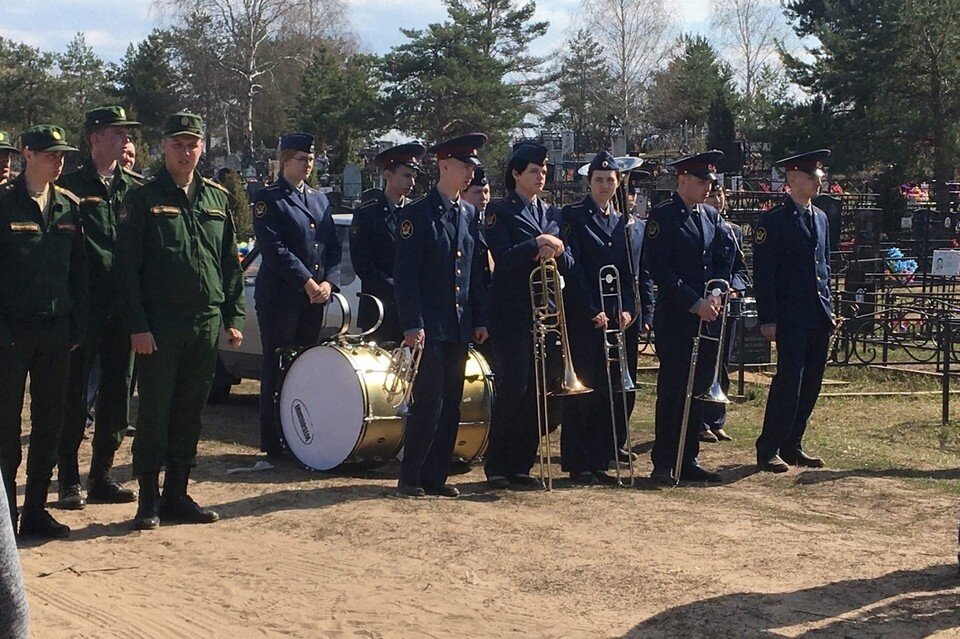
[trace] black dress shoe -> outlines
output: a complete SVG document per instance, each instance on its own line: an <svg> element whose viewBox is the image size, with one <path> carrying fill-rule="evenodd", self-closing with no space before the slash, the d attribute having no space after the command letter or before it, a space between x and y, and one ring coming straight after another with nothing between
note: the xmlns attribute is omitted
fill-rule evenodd
<svg viewBox="0 0 960 639"><path fill-rule="evenodd" d="M664 470L654 469L650 476L651 479L655 484L663 486L674 486L676 482L670 470Z"/></svg>
<svg viewBox="0 0 960 639"><path fill-rule="evenodd" d="M774 456L764 461L758 460L758 469L762 471L776 473L784 473L789 471L789 467L780 456L774 454Z"/></svg>
<svg viewBox="0 0 960 639"><path fill-rule="evenodd" d="M822 468L826 466L822 458L807 455L804 451L798 451L792 454L781 453L780 458L788 464L796 466L815 468Z"/></svg>
<svg viewBox="0 0 960 639"><path fill-rule="evenodd" d="M618 461L625 463L638 460L639 456L635 453L622 448L618 449Z"/></svg>
<svg viewBox="0 0 960 639"><path fill-rule="evenodd" d="M592 472L584 471L582 472L570 472L570 479L572 484L580 486L588 486L597 484L597 480Z"/></svg>
<svg viewBox="0 0 960 639"><path fill-rule="evenodd" d="M716 436L719 441L733 441L733 438L727 434L723 428L718 428L716 429L712 429L713 434Z"/></svg>
<svg viewBox="0 0 960 639"><path fill-rule="evenodd" d="M106 480L94 480L88 481L88 498L90 502L117 504L124 503L130 503L137 500L137 492L129 489L125 488L120 484L107 478Z"/></svg>
<svg viewBox="0 0 960 639"><path fill-rule="evenodd" d="M217 522L220 518L216 511L200 507L189 495L183 494L172 497L165 495L161 498L159 509L159 516L161 521L168 522L192 524L207 524Z"/></svg>
<svg viewBox="0 0 960 639"><path fill-rule="evenodd" d="M401 495L409 497L423 497L427 495L423 487L410 484L401 483L398 484L398 491Z"/></svg>
<svg viewBox="0 0 960 639"><path fill-rule="evenodd" d="M717 435L710 430L702 430L699 435L700 441L708 443L717 443L718 439Z"/></svg>
<svg viewBox="0 0 960 639"><path fill-rule="evenodd" d="M80 510L85 507L86 501L82 494L80 484L70 484L59 489L59 498L56 506L61 509L72 510Z"/></svg>
<svg viewBox="0 0 960 639"><path fill-rule="evenodd" d="M69 538L71 528L56 521L46 509L39 510L24 510L21 516L19 533L22 538L57 539Z"/></svg>
<svg viewBox="0 0 960 639"><path fill-rule="evenodd" d="M722 483L722 476L718 473L709 471L699 465L693 465L681 469L681 481L697 482L718 483Z"/></svg>
<svg viewBox="0 0 960 639"><path fill-rule="evenodd" d="M529 475L521 474L511 475L508 479L510 489L523 491L538 490L543 488L543 484L537 479Z"/></svg>
<svg viewBox="0 0 960 639"><path fill-rule="evenodd" d="M499 490L508 489L510 486L510 482L506 477L502 476L491 476L487 478L487 488L493 490Z"/></svg>
<svg viewBox="0 0 960 639"><path fill-rule="evenodd" d="M459 497L460 491L454 485L450 484L436 485L424 483L421 489L428 495L432 495L437 496L454 498Z"/></svg>
<svg viewBox="0 0 960 639"><path fill-rule="evenodd" d="M618 485L619 483L616 477L607 473L603 471L593 471L592 474L595 480L595 483L602 485Z"/></svg>

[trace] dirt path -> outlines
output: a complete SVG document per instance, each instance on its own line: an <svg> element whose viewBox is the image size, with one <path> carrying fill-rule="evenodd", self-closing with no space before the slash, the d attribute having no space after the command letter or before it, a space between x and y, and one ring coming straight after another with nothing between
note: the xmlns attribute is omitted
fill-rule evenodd
<svg viewBox="0 0 960 639"><path fill-rule="evenodd" d="M406 500L393 496L396 468L384 468L361 477L333 477L308 473L291 463L263 473L227 475L226 469L254 463L255 401L249 391L237 403L209 409L207 437L192 493L203 504L216 505L225 519L212 526L170 526L148 534L128 531L133 506L92 506L80 513L58 513L76 531L70 540L23 548L21 554L29 588L36 637L209 637L408 638L887 637L960 637L960 581L956 567L956 504L953 498L902 480L852 471L794 471L783 476L752 475L746 452L714 446L705 452L705 463L723 468L732 481L720 487L655 490L643 481L636 490L575 489L558 480L553 494L484 493L480 469L453 478L465 494L460 500ZM124 444L120 472L129 476L129 445Z"/></svg>

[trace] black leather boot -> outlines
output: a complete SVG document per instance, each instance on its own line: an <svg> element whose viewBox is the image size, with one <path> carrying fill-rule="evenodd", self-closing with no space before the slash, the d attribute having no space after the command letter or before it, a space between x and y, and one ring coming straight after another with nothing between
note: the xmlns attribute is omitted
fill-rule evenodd
<svg viewBox="0 0 960 639"><path fill-rule="evenodd" d="M58 461L58 502L54 505L58 508L70 510L82 510L86 504L86 500L82 494L77 461L75 457L73 459L60 457Z"/></svg>
<svg viewBox="0 0 960 639"><path fill-rule="evenodd" d="M130 503L137 500L137 495L136 491L124 488L121 484L111 479L109 473L113 463L113 453L101 454L94 452L88 480L88 490L87 499L91 502L116 504L121 503Z"/></svg>
<svg viewBox="0 0 960 639"><path fill-rule="evenodd" d="M40 479L28 477L26 485L24 504L20 525L20 536L47 539L61 539L69 537L70 528L56 521L46 508L46 504L50 482L50 478Z"/></svg>
<svg viewBox="0 0 960 639"><path fill-rule="evenodd" d="M155 471L142 474L138 476L139 488L139 495L138 508L133 523L134 530L154 530L160 526L159 509L160 500L159 477L159 472Z"/></svg>
<svg viewBox="0 0 960 639"><path fill-rule="evenodd" d="M160 520L182 523L212 523L219 520L219 514L212 510L201 508L187 493L190 468L179 466L168 466L165 475L163 492L160 505Z"/></svg>

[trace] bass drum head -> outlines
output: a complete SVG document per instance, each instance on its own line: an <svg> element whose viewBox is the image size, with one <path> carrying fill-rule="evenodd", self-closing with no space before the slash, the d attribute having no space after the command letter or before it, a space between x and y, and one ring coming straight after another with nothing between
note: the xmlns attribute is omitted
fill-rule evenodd
<svg viewBox="0 0 960 639"><path fill-rule="evenodd" d="M337 348L329 346L316 346L306 351L293 361L283 380L279 398L279 416L286 443L296 458L311 469L328 470L338 466L350 457L362 436L364 423L365 399L361 381L350 359Z"/></svg>

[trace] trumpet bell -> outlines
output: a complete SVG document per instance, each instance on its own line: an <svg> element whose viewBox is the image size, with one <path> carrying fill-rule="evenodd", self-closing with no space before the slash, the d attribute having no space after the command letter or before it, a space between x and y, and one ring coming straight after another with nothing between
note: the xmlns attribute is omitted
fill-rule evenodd
<svg viewBox="0 0 960 639"><path fill-rule="evenodd" d="M701 401L712 403L725 404L730 404L731 402L722 389L718 382L714 382L707 391L696 398Z"/></svg>

